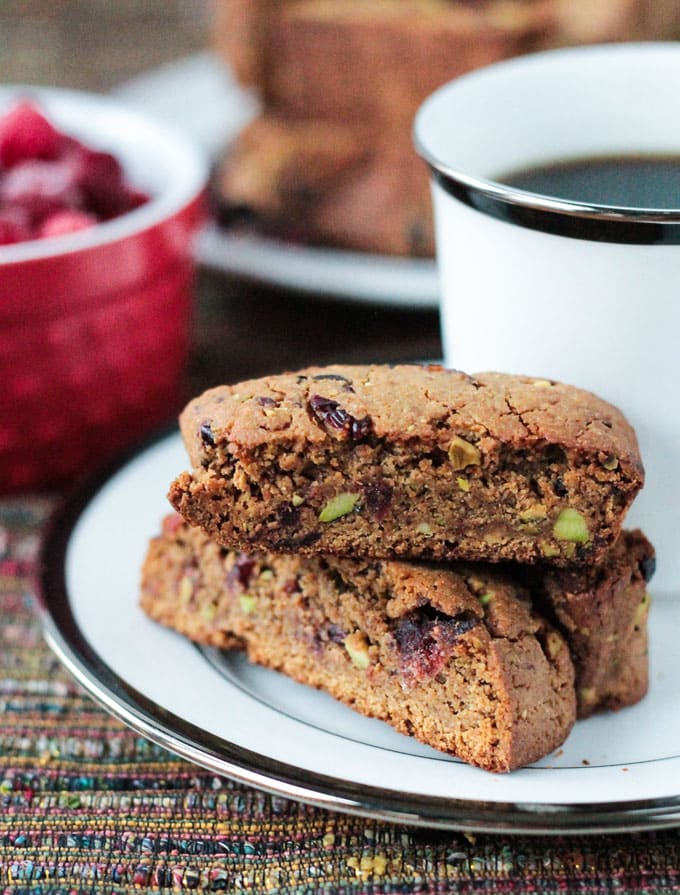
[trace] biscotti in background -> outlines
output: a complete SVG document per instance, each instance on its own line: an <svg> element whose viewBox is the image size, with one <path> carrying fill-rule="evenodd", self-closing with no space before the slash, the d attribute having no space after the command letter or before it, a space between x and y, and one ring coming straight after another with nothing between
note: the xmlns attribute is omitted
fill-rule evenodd
<svg viewBox="0 0 680 895"><path fill-rule="evenodd" d="M456 0L221 0L216 6L213 43L242 84L256 88L262 101L263 113L228 149L215 184L226 214L249 212L263 229L294 239L382 253L433 256L434 245L427 173L411 146L411 121L424 97L447 81L483 65L531 51L569 44L678 36L678 10L666 0L603 0L490 0L481 4Z"/></svg>
<svg viewBox="0 0 680 895"><path fill-rule="evenodd" d="M210 390L190 403L181 415L181 430L192 468L172 482L169 498L175 509L227 547L305 553L438 560L510 561L568 566L597 563L618 537L627 510L643 484L643 469L634 432L617 408L582 390L553 381L492 373L471 376L437 366L338 366L267 377Z"/></svg>

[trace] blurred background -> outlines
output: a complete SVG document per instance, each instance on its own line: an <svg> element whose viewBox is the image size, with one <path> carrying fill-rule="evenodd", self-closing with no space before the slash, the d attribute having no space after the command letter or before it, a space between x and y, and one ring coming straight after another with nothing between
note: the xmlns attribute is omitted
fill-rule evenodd
<svg viewBox="0 0 680 895"><path fill-rule="evenodd" d="M207 0L45 0L4 0L0 7L0 77L2 81L67 87L86 90L107 91L122 82L154 67L202 50L208 43L213 7Z"/></svg>
<svg viewBox="0 0 680 895"><path fill-rule="evenodd" d="M187 395L207 385L306 363L374 359L427 358L440 352L437 311L399 310L322 300L295 291L256 287L251 283L203 268L199 271L193 332L193 347ZM82 0L8 0L0 5L0 81L7 83L28 83L108 92L158 68L219 47L223 39L218 32L230 4L221 0ZM191 114L190 101L178 96L177 118ZM158 106L157 84L150 85L148 107L154 112ZM219 109L211 110L219 130ZM205 90L216 91L212 79ZM253 343L253 331L258 333L257 343ZM248 0L253 8L260 0Z"/></svg>
<svg viewBox="0 0 680 895"><path fill-rule="evenodd" d="M212 168L210 207L214 228L201 245L193 302L189 359L183 385L166 414L170 421L187 398L208 386L315 363L416 361L441 357L427 172L411 147L410 122L419 103L438 84L489 61L547 47L610 40L673 39L680 33L678 0L457 0L87 0L5 0L0 6L0 82L56 86L110 94L184 132L205 154ZM284 252L262 253L261 238L283 239ZM308 250L321 245L331 253L328 264ZM239 238L255 234L255 254Z"/></svg>

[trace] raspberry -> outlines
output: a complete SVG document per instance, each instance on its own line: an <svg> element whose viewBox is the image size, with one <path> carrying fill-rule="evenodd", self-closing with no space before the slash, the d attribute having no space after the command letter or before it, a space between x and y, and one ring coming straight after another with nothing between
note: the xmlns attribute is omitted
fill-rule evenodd
<svg viewBox="0 0 680 895"><path fill-rule="evenodd" d="M102 220L109 220L134 209L148 201L149 196L126 183L121 165L113 155L84 146L74 137L60 133L28 102L20 102L0 119L0 245L41 237L54 237L89 227Z"/></svg>
<svg viewBox="0 0 680 895"><path fill-rule="evenodd" d="M54 237L78 231L92 226L97 223L97 219L92 215L82 211L69 209L65 209L54 213L47 217L40 228L38 234L39 237Z"/></svg>
<svg viewBox="0 0 680 895"><path fill-rule="evenodd" d="M42 115L28 102L21 102L16 105L0 119L0 167L11 168L18 163L28 160L37 159L43 160L56 158L60 147L60 135L47 119Z"/></svg>

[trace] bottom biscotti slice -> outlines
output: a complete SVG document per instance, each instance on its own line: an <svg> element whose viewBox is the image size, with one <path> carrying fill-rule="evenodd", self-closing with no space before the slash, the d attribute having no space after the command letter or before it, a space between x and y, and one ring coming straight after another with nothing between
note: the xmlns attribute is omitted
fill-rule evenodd
<svg viewBox="0 0 680 895"><path fill-rule="evenodd" d="M367 716L379 718L423 742L490 771L509 771L540 759L564 742L575 720L574 670L563 637L533 612L525 592L497 572L484 577L442 568L392 561L385 562L286 555L250 556L223 549L198 529L169 516L161 536L151 542L142 575L142 608L153 618L201 642L224 648L244 647L252 661L280 671L301 682L324 690Z"/></svg>

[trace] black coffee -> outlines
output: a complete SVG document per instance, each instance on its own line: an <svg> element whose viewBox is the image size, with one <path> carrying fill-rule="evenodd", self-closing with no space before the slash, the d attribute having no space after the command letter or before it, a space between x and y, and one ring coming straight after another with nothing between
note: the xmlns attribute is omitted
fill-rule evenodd
<svg viewBox="0 0 680 895"><path fill-rule="evenodd" d="M667 210L680 208L680 156L666 155L642 155L580 158L514 172L497 179L502 183L554 198L591 204Z"/></svg>

